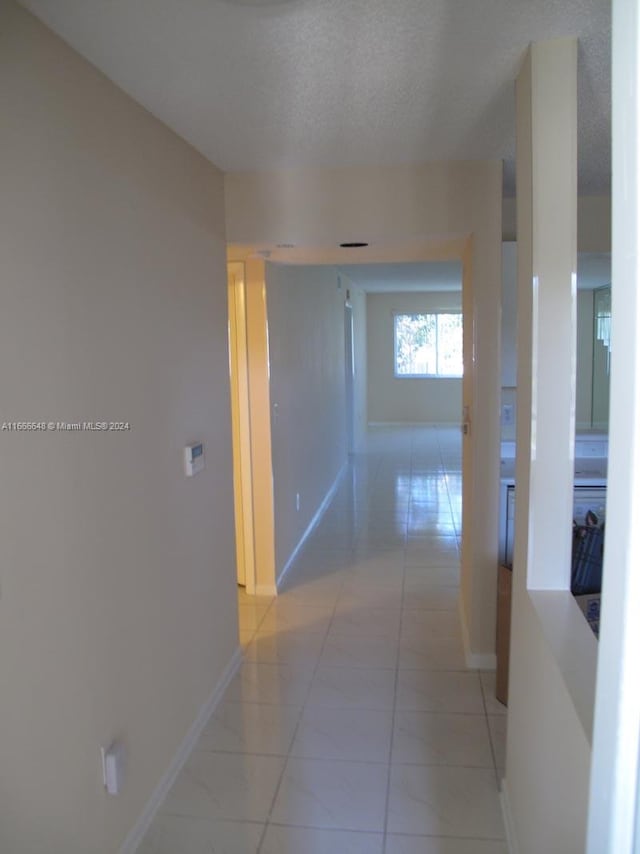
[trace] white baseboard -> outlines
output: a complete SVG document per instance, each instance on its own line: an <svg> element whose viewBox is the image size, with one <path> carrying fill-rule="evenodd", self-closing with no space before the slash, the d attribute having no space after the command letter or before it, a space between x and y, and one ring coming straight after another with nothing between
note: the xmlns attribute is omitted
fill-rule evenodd
<svg viewBox="0 0 640 854"><path fill-rule="evenodd" d="M211 715L221 700L228 685L240 666L243 656L241 647L239 645L210 695L201 708L165 772L155 788L143 811L122 844L119 854L135 854L164 800L195 746Z"/></svg>
<svg viewBox="0 0 640 854"><path fill-rule="evenodd" d="M466 665L468 669L477 670L487 670L491 671L496 669L497 661L495 653L476 653L472 652L470 644L468 628L462 603L461 595L458 600L459 610L459 617Z"/></svg>
<svg viewBox="0 0 640 854"><path fill-rule="evenodd" d="M329 505L335 494L339 484L347 468L347 463L345 462L340 469L335 479L308 525L298 543L292 552L278 576L276 583L277 590L279 589L284 579L310 534L316 526ZM258 593L258 587L255 592Z"/></svg>
<svg viewBox="0 0 640 854"><path fill-rule="evenodd" d="M501 783L499 799L501 806L505 831L507 846L509 854L519 854L510 802L508 792L507 782L504 777Z"/></svg>

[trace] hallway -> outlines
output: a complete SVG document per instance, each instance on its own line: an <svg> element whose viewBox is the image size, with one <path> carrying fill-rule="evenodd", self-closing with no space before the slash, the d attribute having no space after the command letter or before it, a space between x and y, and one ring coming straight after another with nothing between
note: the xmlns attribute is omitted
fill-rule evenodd
<svg viewBox="0 0 640 854"><path fill-rule="evenodd" d="M504 762L506 710L493 698L493 674L465 670L457 607L462 487L460 433L455 428L383 428L371 431L366 452L355 455L335 497L288 574L278 600L239 595L240 634L246 657L140 848L141 854L421 854L507 854L497 793Z"/></svg>

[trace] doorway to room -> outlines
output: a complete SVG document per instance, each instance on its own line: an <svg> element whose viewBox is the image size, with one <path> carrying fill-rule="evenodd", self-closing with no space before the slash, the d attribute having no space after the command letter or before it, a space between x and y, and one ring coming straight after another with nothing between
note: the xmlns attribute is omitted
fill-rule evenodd
<svg viewBox="0 0 640 854"><path fill-rule="evenodd" d="M347 264L316 256L293 263L283 258L253 258L249 263L262 269L261 283L268 350L260 377L249 369L250 383L265 382L263 421L268 419L271 433L270 478L273 485L273 577L255 582L263 594L272 595L331 498L349 453L361 446L369 425L398 425L433 424L460 425L464 379L460 376L463 354L472 352L472 346L462 347L463 265L459 258L375 264L365 256L367 263ZM398 318L414 323L414 356L425 361L419 374L415 368L403 374L398 367ZM371 415L372 393L387 406L387 415ZM247 407L249 435L256 407ZM452 324L459 331L459 342L450 343ZM256 459L248 458L246 469L250 469ZM402 342L404 358L410 342ZM248 363L251 340L247 337Z"/></svg>

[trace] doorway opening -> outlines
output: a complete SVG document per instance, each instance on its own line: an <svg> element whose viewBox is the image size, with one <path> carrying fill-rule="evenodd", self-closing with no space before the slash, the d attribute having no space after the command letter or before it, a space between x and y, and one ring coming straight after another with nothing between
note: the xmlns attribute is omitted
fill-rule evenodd
<svg viewBox="0 0 640 854"><path fill-rule="evenodd" d="M441 398L446 384L455 379L460 390L445 423L460 426L461 408L465 413L466 438L462 441L462 518L467 519L472 496L471 475L474 463L471 426L474 394L474 305L471 268L472 241L470 237L447 241L427 241L384 249L376 246L351 251L346 265L344 250L333 248L302 249L298 247L257 252L255 247L230 247L228 257L253 271L245 280L246 307L251 304L251 291L260 291L265 312L263 336L266 343L266 368L259 380L262 385L262 427L268 422L269 438L268 483L272 496L272 574L267 578L256 569L255 593L275 595L303 543L332 497L347 459L350 445L356 450L372 419L362 402L372 385L358 352L358 336L362 334L362 316L358 333L358 297L366 304L368 294L352 284L356 266L371 268L394 264L407 270L410 265L433 266L433 270L455 270L455 284L440 281L441 290L457 305L448 307L463 315L463 354L465 369L463 378L430 378ZM325 465L310 439L303 416L315 410L317 431L326 438L329 406L321 405L316 384L307 382L309 393L303 406L297 398L290 374L287 382L278 384L278 378L293 370L300 371L305 363L324 365L328 373L336 353L340 353L343 415L340 428L341 464ZM333 295L339 302L338 338L321 355L313 351L313 331L323 326L317 309L305 310L295 279L302 268L313 268L318 276L331 275ZM492 667L494 655L478 656L469 655L473 590L470 531L462 525L460 603L467 663L475 667ZM294 318L312 318L308 336L302 333ZM273 271L282 271L286 279L279 291L272 284ZM253 485L257 484L255 444L250 440ZM253 422L258 414L254 405L249 406L249 433L259 430ZM309 487L303 478L315 467L322 473ZM254 495L253 518L266 524L266 514L257 513ZM410 418L415 423L437 419L415 415ZM393 323L389 372L393 375ZM347 395L350 374L353 378L353 394ZM258 382L249 368L250 388ZM491 596L491 589L482 594L486 602ZM348 329L352 330L351 347L348 347ZM251 316L246 317L247 330L251 329ZM414 382L407 379L397 379L398 384ZM495 568L488 585L495 584ZM251 333L246 342L251 354ZM349 367L349 353L354 361Z"/></svg>

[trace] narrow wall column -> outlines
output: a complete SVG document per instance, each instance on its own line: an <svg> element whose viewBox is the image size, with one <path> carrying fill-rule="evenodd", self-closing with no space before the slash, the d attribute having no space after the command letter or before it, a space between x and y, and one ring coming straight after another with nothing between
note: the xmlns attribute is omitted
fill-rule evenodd
<svg viewBox="0 0 640 854"><path fill-rule="evenodd" d="M577 43L573 38L532 45L517 82L518 299L517 494L514 570L516 586L527 583L530 589L568 589L569 583L574 468L577 229Z"/></svg>
<svg viewBox="0 0 640 854"><path fill-rule="evenodd" d="M640 851L640 785L639 774L640 696L637 655L640 644L640 589L638 523L640 512L640 374L640 282L639 237L640 180L638 162L640 99L640 13L637 0L615 0L613 23L613 161L612 178L613 213L612 356L607 517L607 528L603 575L603 590L587 850L589 854L628 854Z"/></svg>
<svg viewBox="0 0 640 854"><path fill-rule="evenodd" d="M569 39L531 45L517 80L518 371L517 414L516 507L506 772L503 794L511 850L527 854L549 851L582 854L586 833L590 752L586 711L581 718L560 657L575 647L587 649L595 640L569 592L574 458L575 398L577 194L577 42ZM588 682L585 678L583 696L588 695ZM576 629L579 642L571 643Z"/></svg>

